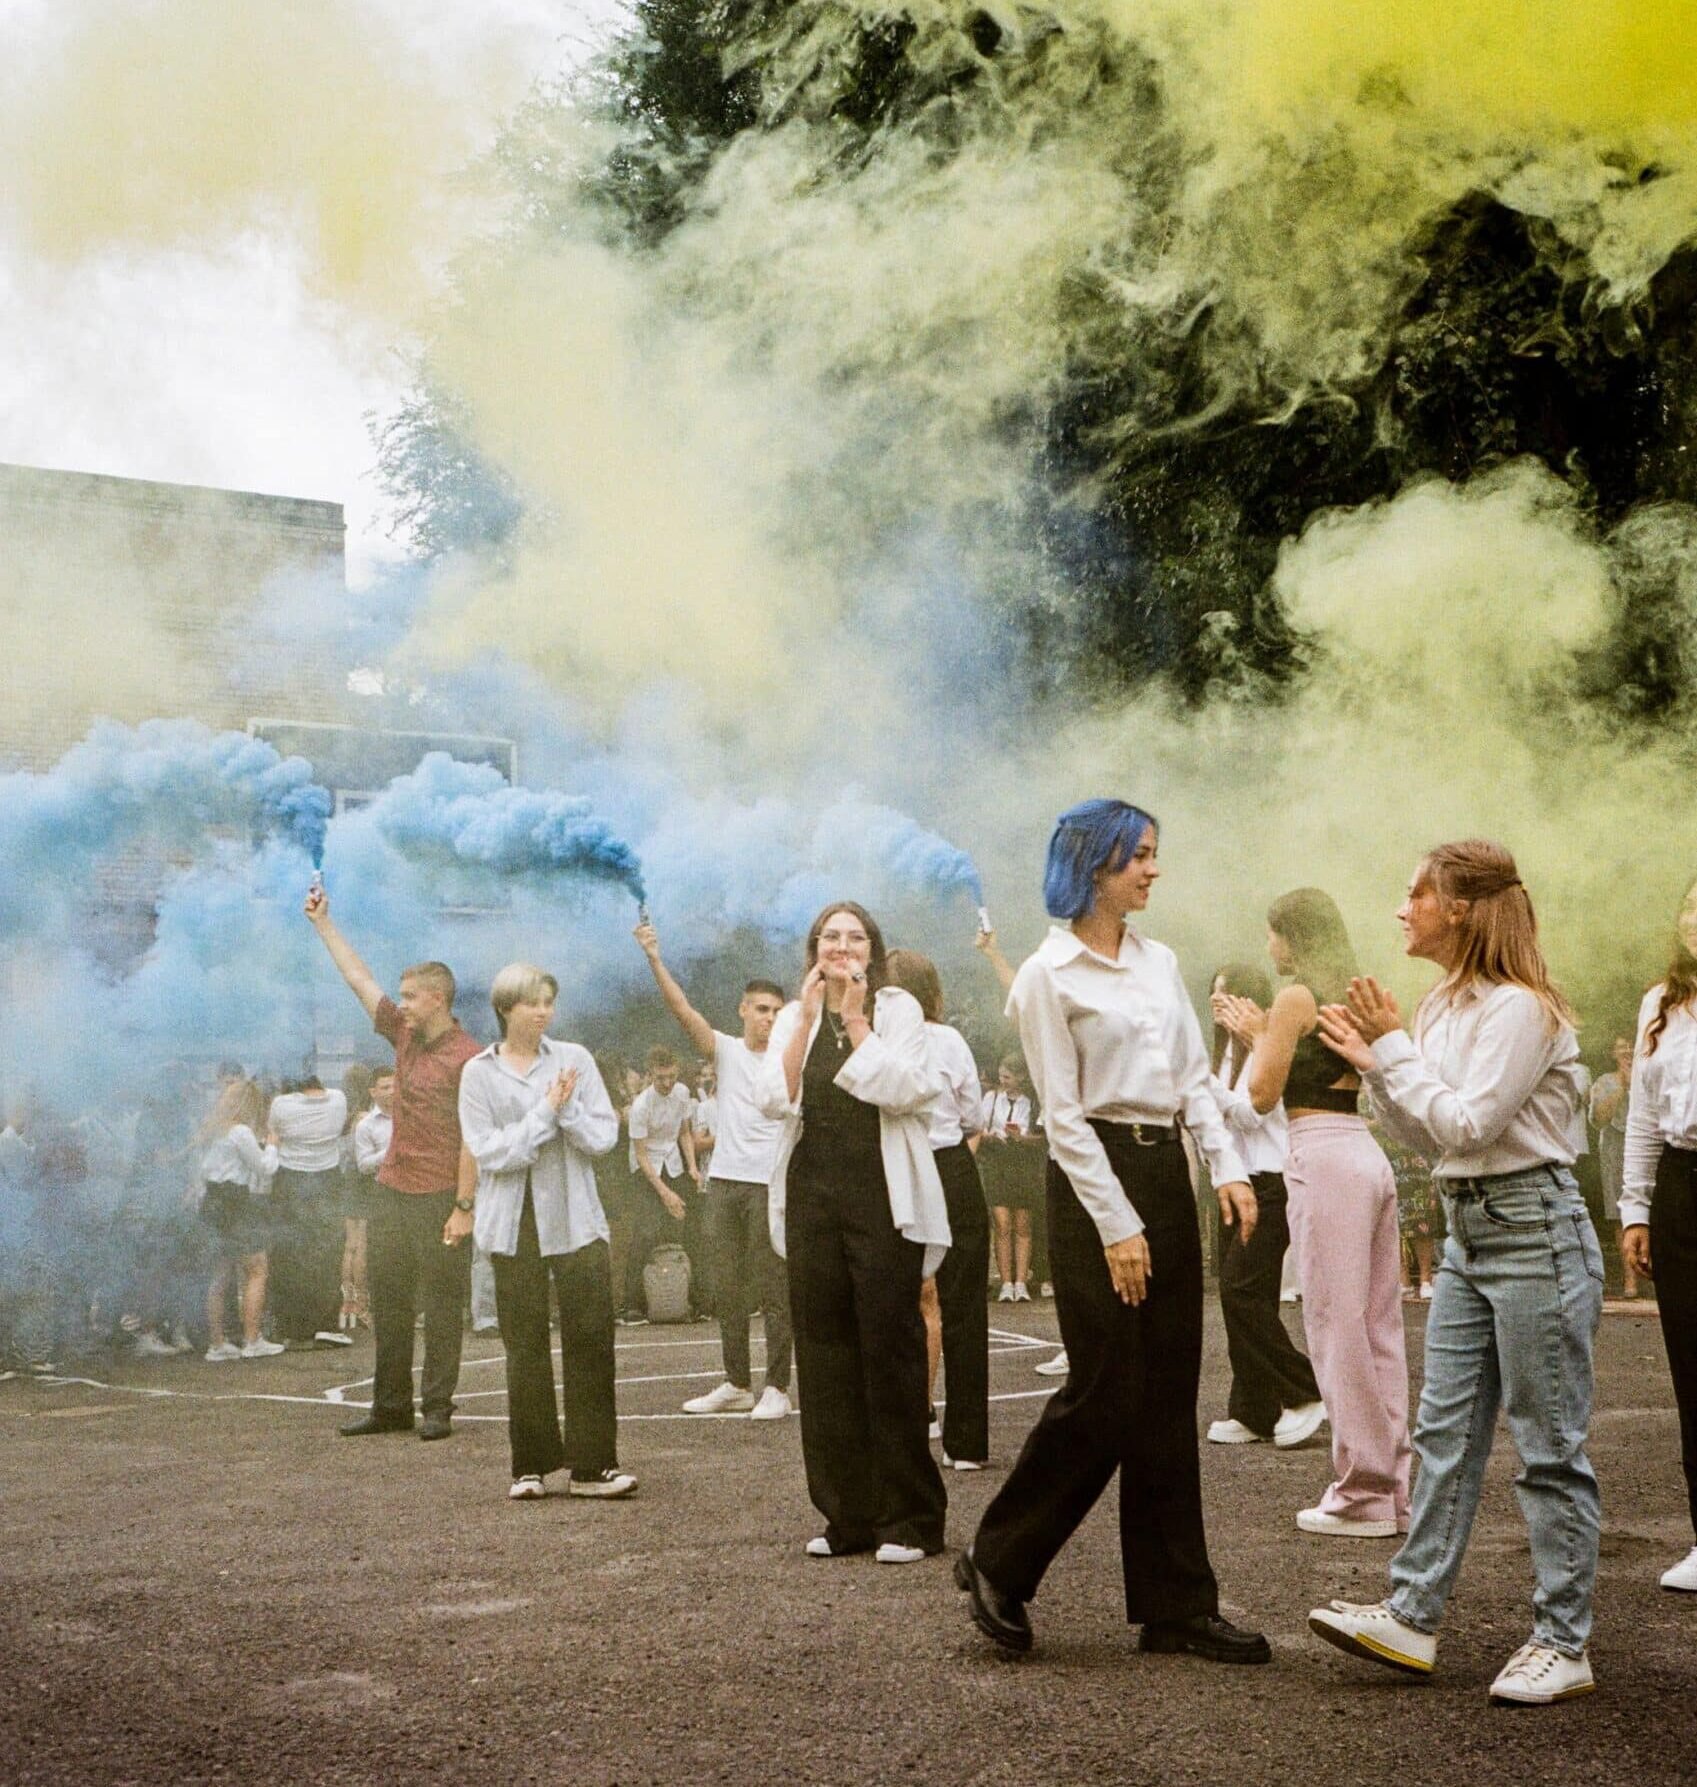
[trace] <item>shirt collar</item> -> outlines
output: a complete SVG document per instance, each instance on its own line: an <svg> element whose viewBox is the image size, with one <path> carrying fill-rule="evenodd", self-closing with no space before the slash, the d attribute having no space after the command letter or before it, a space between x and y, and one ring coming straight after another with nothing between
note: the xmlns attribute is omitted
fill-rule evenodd
<svg viewBox="0 0 1697 1787"><path fill-rule="evenodd" d="M1038 953L1053 966L1059 967L1083 957L1103 966L1127 966L1134 957L1142 953L1144 939L1127 923L1122 936L1120 953L1117 963L1111 963L1088 948L1068 925L1053 924Z"/></svg>

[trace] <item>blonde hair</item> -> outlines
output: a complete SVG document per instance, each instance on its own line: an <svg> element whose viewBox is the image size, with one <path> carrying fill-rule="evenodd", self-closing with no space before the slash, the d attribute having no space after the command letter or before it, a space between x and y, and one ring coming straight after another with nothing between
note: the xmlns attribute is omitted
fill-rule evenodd
<svg viewBox="0 0 1697 1787"><path fill-rule="evenodd" d="M240 1077L224 1085L211 1112L201 1127L199 1141L206 1143L224 1135L238 1125L246 1125L258 1138L263 1131L268 1106L264 1093L256 1081Z"/></svg>
<svg viewBox="0 0 1697 1787"><path fill-rule="evenodd" d="M507 965L496 974L490 990L491 1005L502 1037L506 1037L508 1013L518 1004L557 998L558 983L555 977L533 965L521 962Z"/></svg>
<svg viewBox="0 0 1697 1787"><path fill-rule="evenodd" d="M426 961L409 966L403 969L399 978L400 982L411 980L430 988L441 995L446 1005L451 1009L455 999L457 988L454 974L445 964L435 961Z"/></svg>
<svg viewBox="0 0 1697 1787"><path fill-rule="evenodd" d="M1429 1008L1475 982L1517 985L1534 994L1545 1009L1550 1030L1576 1022L1571 1007L1551 977L1540 946L1535 911L1508 849L1490 840L1469 839L1438 846L1426 854L1417 872L1416 886L1429 884L1446 903L1465 901L1468 908L1458 928L1458 956L1444 977L1423 999L1416 1016L1416 1033L1422 1028Z"/></svg>

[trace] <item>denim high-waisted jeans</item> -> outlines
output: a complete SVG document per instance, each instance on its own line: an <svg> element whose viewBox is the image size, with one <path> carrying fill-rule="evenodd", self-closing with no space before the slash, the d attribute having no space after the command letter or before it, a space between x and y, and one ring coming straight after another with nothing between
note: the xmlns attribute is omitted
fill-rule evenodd
<svg viewBox="0 0 1697 1787"><path fill-rule="evenodd" d="M1437 1630L1474 1521L1500 1405L1523 1466L1514 1484L1529 1531L1534 1578L1534 1640L1573 1657L1583 1652L1590 1630L1600 1527L1599 1489L1585 1450L1592 1402L1594 1338L1601 1315L1604 1269L1597 1238L1572 1174L1560 1166L1438 1186L1444 1191L1449 1234L1435 1282L1426 1335L1425 1376L1413 1446L1419 1461L1408 1537L1390 1565L1392 1612L1417 1630Z"/></svg>

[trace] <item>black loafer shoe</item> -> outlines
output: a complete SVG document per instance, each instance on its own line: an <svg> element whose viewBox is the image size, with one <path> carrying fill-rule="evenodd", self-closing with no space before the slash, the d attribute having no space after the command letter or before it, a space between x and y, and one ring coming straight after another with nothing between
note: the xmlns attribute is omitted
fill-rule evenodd
<svg viewBox="0 0 1697 1787"><path fill-rule="evenodd" d="M1033 1647L1033 1633L1023 1602L998 1590L978 1568L968 1549L957 1558L954 1568L956 1584L968 1595L973 1623L1000 1647L1012 1653L1023 1654Z"/></svg>
<svg viewBox="0 0 1697 1787"><path fill-rule="evenodd" d="M379 1434L406 1432L411 1430L412 1422L387 1421L370 1413L341 1425L338 1430L342 1437L360 1437Z"/></svg>
<svg viewBox="0 0 1697 1787"><path fill-rule="evenodd" d="M434 1414L424 1416L417 1425L417 1433L420 1441L430 1441L446 1439L451 1433L451 1419L448 1415Z"/></svg>
<svg viewBox="0 0 1697 1787"><path fill-rule="evenodd" d="M1271 1659L1270 1647L1264 1635L1241 1630L1215 1614L1181 1620L1148 1622L1143 1625L1138 1645L1141 1651L1160 1654L1190 1654L1221 1663L1251 1665L1268 1663Z"/></svg>

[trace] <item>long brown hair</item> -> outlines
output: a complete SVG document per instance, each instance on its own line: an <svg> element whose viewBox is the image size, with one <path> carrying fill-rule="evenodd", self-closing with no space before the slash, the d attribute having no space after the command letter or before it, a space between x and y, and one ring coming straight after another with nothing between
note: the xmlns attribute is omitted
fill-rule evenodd
<svg viewBox="0 0 1697 1787"><path fill-rule="evenodd" d="M229 1081L222 1089L212 1111L200 1129L199 1138L203 1144L226 1134L237 1125L246 1125L258 1139L263 1132L268 1107L264 1092L256 1081L245 1078Z"/></svg>
<svg viewBox="0 0 1697 1787"><path fill-rule="evenodd" d="M1417 872L1416 885L1430 884L1445 902L1466 901L1468 908L1459 928L1459 952L1444 978L1423 998L1415 1020L1418 1031L1430 1004L1478 981L1521 986L1535 995L1544 1007L1551 1030L1575 1023L1574 1012L1551 977L1540 946L1535 913L1510 851L1491 840L1470 839L1439 845L1426 854Z"/></svg>
<svg viewBox="0 0 1697 1787"><path fill-rule="evenodd" d="M1645 1058L1654 1054L1664 1031L1670 1014L1697 998L1697 960L1681 938L1677 938L1675 948L1664 980L1656 1014L1645 1031ZM1688 888L1682 907L1690 900L1692 891Z"/></svg>
<svg viewBox="0 0 1697 1787"><path fill-rule="evenodd" d="M888 951L887 968L891 983L911 994L919 1004L927 1022L941 1024L944 1019L944 998L939 974L932 960L919 952L903 948Z"/></svg>
<svg viewBox="0 0 1697 1787"><path fill-rule="evenodd" d="M1310 989L1319 1004L1338 1003L1345 998L1349 982L1358 972L1358 965L1342 915L1332 897L1319 888L1307 887L1289 891L1275 900L1267 912L1267 927L1284 941L1290 952L1292 979Z"/></svg>
<svg viewBox="0 0 1697 1787"><path fill-rule="evenodd" d="M810 971L816 962L820 935L828 919L838 912L847 911L861 922L869 939L870 955L867 976L868 992L875 993L889 983L888 957L883 935L877 923L863 906L851 900L836 900L823 907L810 927L805 941L805 967Z"/></svg>

